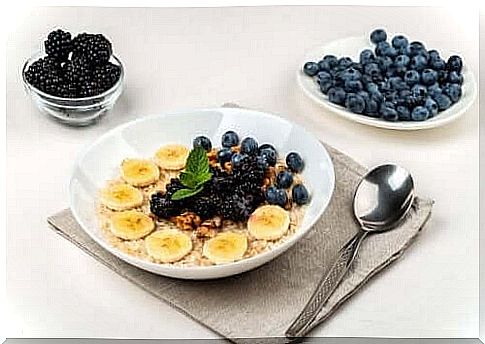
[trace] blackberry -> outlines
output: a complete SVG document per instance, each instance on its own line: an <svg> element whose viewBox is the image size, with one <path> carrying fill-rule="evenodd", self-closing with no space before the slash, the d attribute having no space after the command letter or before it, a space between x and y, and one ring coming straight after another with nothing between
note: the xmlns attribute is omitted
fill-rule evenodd
<svg viewBox="0 0 485 344"><path fill-rule="evenodd" d="M25 74L27 81L35 87L41 89L40 84L44 83L47 77L53 75L58 76L59 72L60 64L56 60L51 57L44 57L34 62L28 69Z"/></svg>
<svg viewBox="0 0 485 344"><path fill-rule="evenodd" d="M94 81L85 81L85 82L78 84L78 96L82 98L94 96L99 94L102 93L99 88L98 84Z"/></svg>
<svg viewBox="0 0 485 344"><path fill-rule="evenodd" d="M228 198L222 206L221 209L222 216L227 219L238 222L247 220L251 214L256 208L255 204L246 198L238 195L233 195L232 197Z"/></svg>
<svg viewBox="0 0 485 344"><path fill-rule="evenodd" d="M85 57L90 64L99 66L107 64L112 54L112 46L108 39L104 35L100 34L95 34L81 33L74 38L72 42L73 46L73 53L77 56L81 56Z"/></svg>
<svg viewBox="0 0 485 344"><path fill-rule="evenodd" d="M60 29L50 32L47 39L44 43L46 54L58 61L67 61L69 54L72 50L72 45L71 34Z"/></svg>
<svg viewBox="0 0 485 344"><path fill-rule="evenodd" d="M82 59L73 59L75 60L65 62L62 67L63 76L66 82L77 84L82 84L89 81L93 80L93 73L88 64Z"/></svg>
<svg viewBox="0 0 485 344"><path fill-rule="evenodd" d="M215 202L210 198L212 197L195 197L195 198L192 203L188 206L189 209L198 215L203 219L207 219L212 217L216 215L217 211L217 208Z"/></svg>
<svg viewBox="0 0 485 344"><path fill-rule="evenodd" d="M121 70L120 67L109 62L108 64L101 66L97 66L93 71L93 79L97 82L99 87L103 92L108 90L114 86L119 79L121 74Z"/></svg>
<svg viewBox="0 0 485 344"><path fill-rule="evenodd" d="M159 218L163 218L167 219L171 217L179 215L182 211L174 202L164 197L161 193L157 193L152 195L150 202L150 211Z"/></svg>

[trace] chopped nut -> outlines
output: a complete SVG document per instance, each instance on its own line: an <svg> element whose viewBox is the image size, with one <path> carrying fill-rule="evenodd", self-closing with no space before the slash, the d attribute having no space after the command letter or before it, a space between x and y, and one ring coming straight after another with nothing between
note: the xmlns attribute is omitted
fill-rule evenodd
<svg viewBox="0 0 485 344"><path fill-rule="evenodd" d="M171 221L179 228L183 230L193 230L197 228L201 223L201 219L200 218L197 214L190 212L186 212L178 216L171 218Z"/></svg>
<svg viewBox="0 0 485 344"><path fill-rule="evenodd" d="M202 225L197 228L195 233L198 238L211 238L215 236L217 232L216 230L208 226Z"/></svg>
<svg viewBox="0 0 485 344"><path fill-rule="evenodd" d="M232 164L230 162L226 162L225 164L224 162L224 169L228 170L226 171L231 171L232 169Z"/></svg>
<svg viewBox="0 0 485 344"><path fill-rule="evenodd" d="M240 151L240 146L233 146L232 148L231 146L232 151L236 153L239 153Z"/></svg>

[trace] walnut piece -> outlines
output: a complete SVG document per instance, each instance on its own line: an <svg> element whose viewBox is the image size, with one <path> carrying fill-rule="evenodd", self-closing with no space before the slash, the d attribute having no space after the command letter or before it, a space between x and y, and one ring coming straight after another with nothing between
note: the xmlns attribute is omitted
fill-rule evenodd
<svg viewBox="0 0 485 344"><path fill-rule="evenodd" d="M195 230L201 224L201 220L199 216L196 214L192 212L186 212L178 216L171 218L171 221L179 228L183 230Z"/></svg>
<svg viewBox="0 0 485 344"><path fill-rule="evenodd" d="M202 238L210 238L214 237L217 233L218 229L222 226L222 220L221 218L216 216L216 217L207 220L202 223L197 229L195 233L197 237Z"/></svg>

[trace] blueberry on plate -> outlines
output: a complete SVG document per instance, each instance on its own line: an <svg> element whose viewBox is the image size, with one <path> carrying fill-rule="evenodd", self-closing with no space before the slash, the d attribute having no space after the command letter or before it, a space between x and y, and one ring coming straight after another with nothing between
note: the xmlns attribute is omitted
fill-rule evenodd
<svg viewBox="0 0 485 344"><path fill-rule="evenodd" d="M287 154L286 159L286 164L289 169L293 172L297 173L302 171L304 167L304 162L300 155L296 152L291 152Z"/></svg>
<svg viewBox="0 0 485 344"><path fill-rule="evenodd" d="M356 93L364 99L364 101L366 101L370 99L370 94L367 92L363 90L360 91Z"/></svg>
<svg viewBox="0 0 485 344"><path fill-rule="evenodd" d="M267 161L264 157L258 156L257 155L256 162L256 166L260 169L264 171L266 171L269 167L269 165Z"/></svg>
<svg viewBox="0 0 485 344"><path fill-rule="evenodd" d="M460 85L458 84L446 84L443 88L443 93L448 96L453 103L457 102L461 97L462 93L462 90Z"/></svg>
<svg viewBox="0 0 485 344"><path fill-rule="evenodd" d="M451 106L452 102L450 98L446 95L444 93L440 93L433 98L436 102L438 105L439 110L442 111L447 109Z"/></svg>
<svg viewBox="0 0 485 344"><path fill-rule="evenodd" d="M353 67L350 67L343 71L342 75L342 79L347 81L348 80L352 80L352 81L361 79L362 75L360 72L360 71Z"/></svg>
<svg viewBox="0 0 485 344"><path fill-rule="evenodd" d="M363 49L365 50L361 51L359 58L360 63L364 65L374 61L375 57L373 51L369 49Z"/></svg>
<svg viewBox="0 0 485 344"><path fill-rule="evenodd" d="M386 52L390 49L392 48L390 44L388 42L384 41L377 43L375 50L375 55L379 57L380 56L387 56Z"/></svg>
<svg viewBox="0 0 485 344"><path fill-rule="evenodd" d="M408 107L401 105L396 107L396 111L398 115L399 120L405 121L409 121L411 118L411 113Z"/></svg>
<svg viewBox="0 0 485 344"><path fill-rule="evenodd" d="M313 62L306 62L303 67L303 70L306 75L311 76L315 76L319 71L319 67L317 63Z"/></svg>
<svg viewBox="0 0 485 344"><path fill-rule="evenodd" d="M463 66L463 62L460 56L456 55L451 55L453 56L450 56L447 62L446 68L450 71L462 72L461 71Z"/></svg>
<svg viewBox="0 0 485 344"><path fill-rule="evenodd" d="M227 131L222 135L222 139L221 142L223 147L232 147L238 145L239 141L239 138L236 132L232 131Z"/></svg>
<svg viewBox="0 0 485 344"><path fill-rule="evenodd" d="M428 93L432 98L435 98L437 95L442 93L442 90L439 84L437 82L427 87Z"/></svg>
<svg viewBox="0 0 485 344"><path fill-rule="evenodd" d="M247 157L247 155L239 153L236 153L232 155L231 160L231 164L234 169L237 169L242 165L244 161Z"/></svg>
<svg viewBox="0 0 485 344"><path fill-rule="evenodd" d="M376 63L369 63L364 66L364 73L371 76L372 77L376 76L380 74L380 69L378 64Z"/></svg>
<svg viewBox="0 0 485 344"><path fill-rule="evenodd" d="M379 43L387 40L387 34L385 30L383 29L375 29L375 30L371 32L370 37L371 42L375 44L377 44Z"/></svg>
<svg viewBox="0 0 485 344"><path fill-rule="evenodd" d="M328 94L329 89L335 86L335 82L334 81L330 81L328 82L322 83L321 82L319 86L322 93L324 94Z"/></svg>
<svg viewBox="0 0 485 344"><path fill-rule="evenodd" d="M365 108L365 101L360 95L353 93L349 93L346 98L345 105L345 107L351 111L352 112L359 114L363 113Z"/></svg>
<svg viewBox="0 0 485 344"><path fill-rule="evenodd" d="M378 85L372 82L366 84L366 90L371 94L376 93L374 92L379 92L379 90Z"/></svg>
<svg viewBox="0 0 485 344"><path fill-rule="evenodd" d="M420 79L420 76L418 72L414 70L410 70L406 72L404 76L404 81L410 86L412 86L419 83Z"/></svg>
<svg viewBox="0 0 485 344"><path fill-rule="evenodd" d="M278 156L276 148L272 145L268 143L263 143L265 144L260 145L258 151L259 156L264 149L268 149L273 150L276 156Z"/></svg>
<svg viewBox="0 0 485 344"><path fill-rule="evenodd" d="M424 44L418 41L414 41L409 44L407 50L409 56L413 57L423 53L424 50L427 54Z"/></svg>
<svg viewBox="0 0 485 344"><path fill-rule="evenodd" d="M320 84L332 81L333 79L332 75L329 72L325 71L320 71L316 76L316 80L318 84Z"/></svg>
<svg viewBox="0 0 485 344"><path fill-rule="evenodd" d="M393 64L393 60L388 56L379 56L377 59L377 61L380 71L384 73L388 71Z"/></svg>
<svg viewBox="0 0 485 344"><path fill-rule="evenodd" d="M269 166L275 166L277 161L277 158L276 151L270 148L265 148L260 151L259 156L266 160Z"/></svg>
<svg viewBox="0 0 485 344"><path fill-rule="evenodd" d="M446 83L448 79L449 73L447 70L439 70L438 73L438 82L441 84Z"/></svg>
<svg viewBox="0 0 485 344"><path fill-rule="evenodd" d="M209 138L205 136L197 136L193 141L193 147L201 147L208 152L209 151L212 149L212 144Z"/></svg>
<svg viewBox="0 0 485 344"><path fill-rule="evenodd" d="M405 36L401 35L397 35L395 36L394 36L391 42L392 42L392 46L397 49L404 48L408 46L408 40Z"/></svg>
<svg viewBox="0 0 485 344"><path fill-rule="evenodd" d="M463 75L456 71L451 71L448 75L448 80L450 83L462 85L464 80Z"/></svg>
<svg viewBox="0 0 485 344"><path fill-rule="evenodd" d="M293 181L293 177L291 173L288 171L280 171L276 177L276 186L279 188L287 189L288 188L292 185Z"/></svg>
<svg viewBox="0 0 485 344"><path fill-rule="evenodd" d="M431 61L439 59L441 59L439 52L436 50L433 49L428 51L429 58Z"/></svg>
<svg viewBox="0 0 485 344"><path fill-rule="evenodd" d="M414 108L411 114L411 117L413 121L423 121L427 119L429 115L429 112L427 108L422 106L418 106Z"/></svg>
<svg viewBox="0 0 485 344"><path fill-rule="evenodd" d="M396 66L405 67L409 66L410 60L409 56L405 55L398 55L395 60L394 63Z"/></svg>
<svg viewBox="0 0 485 344"><path fill-rule="evenodd" d="M230 161L233 154L232 150L229 148L221 148L217 153L217 159L218 161L221 165L225 163Z"/></svg>
<svg viewBox="0 0 485 344"><path fill-rule="evenodd" d="M319 70L320 72L324 71L327 72L331 71L332 68L331 68L329 63L327 61L321 60L316 64L318 64Z"/></svg>
<svg viewBox="0 0 485 344"><path fill-rule="evenodd" d="M338 66L341 67L345 69L351 66L353 63L352 59L349 57L340 57L342 58L338 59Z"/></svg>
<svg viewBox="0 0 485 344"><path fill-rule="evenodd" d="M413 96L418 97L426 97L428 94L427 89L424 85L418 84L417 84L413 86L411 90Z"/></svg>
<svg viewBox="0 0 485 344"><path fill-rule="evenodd" d="M301 205L308 203L309 199L309 194L306 188L303 184L296 184L292 189L292 199L296 204Z"/></svg>
<svg viewBox="0 0 485 344"><path fill-rule="evenodd" d="M427 110L428 110L430 118L436 116L439 110L438 105L431 97L427 97L425 102L424 105Z"/></svg>
<svg viewBox="0 0 485 344"><path fill-rule="evenodd" d="M364 114L371 117L378 117L379 108L379 104L374 98L370 98L365 100L365 105Z"/></svg>
<svg viewBox="0 0 485 344"><path fill-rule="evenodd" d="M344 84L344 88L345 92L358 92L362 90L363 90L363 86L360 80L346 80Z"/></svg>
<svg viewBox="0 0 485 344"><path fill-rule="evenodd" d="M427 59L422 55L417 55L411 58L410 67L415 70L419 72L425 69L427 65Z"/></svg>
<svg viewBox="0 0 485 344"><path fill-rule="evenodd" d="M328 98L330 102L341 105L345 102L346 94L346 93L343 88L339 87L333 87L328 90Z"/></svg>
<svg viewBox="0 0 485 344"><path fill-rule="evenodd" d="M442 59L438 57L439 58L432 59L430 60L429 65L431 68L437 71L440 70L444 70L446 67L446 62Z"/></svg>
<svg viewBox="0 0 485 344"><path fill-rule="evenodd" d="M384 106L385 107L381 107L381 114L383 119L389 121L397 121L399 118L397 111L393 108Z"/></svg>
<svg viewBox="0 0 485 344"><path fill-rule="evenodd" d="M327 62L329 64L330 68L331 69L335 68L338 64L338 58L336 56L332 55L326 55L323 57L323 61Z"/></svg>
<svg viewBox="0 0 485 344"><path fill-rule="evenodd" d="M426 85L430 85L434 84L437 80L438 76L438 74L435 70L429 69L424 69L421 75L421 79L423 84Z"/></svg>
<svg viewBox="0 0 485 344"><path fill-rule="evenodd" d="M251 137L247 137L242 140L241 145L240 152L249 155L257 155L258 153L258 144L256 140Z"/></svg>
<svg viewBox="0 0 485 344"><path fill-rule="evenodd" d="M276 188L277 187L271 186L265 192L266 199L269 204L279 205L279 206L283 207L286 205L287 201L287 195L285 190Z"/></svg>

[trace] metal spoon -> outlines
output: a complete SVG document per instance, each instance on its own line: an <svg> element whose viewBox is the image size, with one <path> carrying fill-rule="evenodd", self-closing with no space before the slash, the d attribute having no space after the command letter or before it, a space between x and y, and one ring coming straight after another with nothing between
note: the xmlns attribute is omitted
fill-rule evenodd
<svg viewBox="0 0 485 344"><path fill-rule="evenodd" d="M356 256L361 243L369 233L382 232L394 228L403 219L410 209L414 199L414 184L411 175L402 167L391 164L376 167L367 173L360 182L354 195L353 209L355 217L361 228L357 233L340 251L337 259L326 276L320 282L316 290L303 310L284 334L289 338L302 337L315 326L314 321L326 302L335 290L345 275Z"/></svg>

